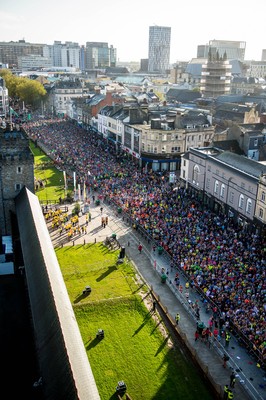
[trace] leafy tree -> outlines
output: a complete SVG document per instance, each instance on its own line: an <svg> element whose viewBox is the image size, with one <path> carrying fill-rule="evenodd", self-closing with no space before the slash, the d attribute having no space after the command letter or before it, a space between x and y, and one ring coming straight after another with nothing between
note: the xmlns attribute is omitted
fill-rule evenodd
<svg viewBox="0 0 266 400"><path fill-rule="evenodd" d="M34 106L38 105L42 99L46 96L46 91L43 86L40 82L31 80L27 78L21 78L18 83L17 88L17 94L19 98L27 104L30 104Z"/></svg>
<svg viewBox="0 0 266 400"><path fill-rule="evenodd" d="M6 86L8 90L9 96L14 99L18 99L25 102L25 104L29 104L33 106L38 106L47 93L45 89L41 83L30 79L25 77L20 77L13 75L8 69L4 69L0 71L0 75L4 78Z"/></svg>

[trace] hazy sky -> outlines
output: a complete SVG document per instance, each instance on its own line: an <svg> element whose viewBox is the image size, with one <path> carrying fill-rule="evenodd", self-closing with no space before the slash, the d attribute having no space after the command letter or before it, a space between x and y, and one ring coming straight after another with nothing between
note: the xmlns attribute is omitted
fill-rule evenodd
<svg viewBox="0 0 266 400"><path fill-rule="evenodd" d="M192 0L188 1L168 0L95 0L0 0L0 41L17 41L24 38L27 42L53 44L54 40L76 42L80 45L85 45L87 41L102 41L114 46L117 50L117 58L121 61L138 61L142 58L148 58L148 46L149 26L155 25L171 27L171 45L170 62L180 60L188 61L197 56L197 44L208 44L209 40L229 40L246 42L246 51L245 60L261 60L262 49L266 49L266 0L259 0L249 3L238 0L224 0L220 3L213 0Z"/></svg>

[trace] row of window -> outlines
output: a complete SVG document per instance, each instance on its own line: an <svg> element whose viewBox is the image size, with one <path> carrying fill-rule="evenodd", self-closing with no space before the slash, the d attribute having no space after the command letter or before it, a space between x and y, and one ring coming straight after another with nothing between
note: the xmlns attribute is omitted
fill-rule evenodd
<svg viewBox="0 0 266 400"><path fill-rule="evenodd" d="M238 205L239 209L243 210L244 208L244 195L240 193L238 201ZM246 202L246 213L249 214L251 213L252 203L252 201L249 197ZM225 194L225 185L223 184L221 184L220 191L220 198L224 198ZM217 181L215 181L214 186L214 192L217 196L218 195L219 189L219 182ZM234 193L232 190L229 194L229 202L232 203L234 202Z"/></svg>

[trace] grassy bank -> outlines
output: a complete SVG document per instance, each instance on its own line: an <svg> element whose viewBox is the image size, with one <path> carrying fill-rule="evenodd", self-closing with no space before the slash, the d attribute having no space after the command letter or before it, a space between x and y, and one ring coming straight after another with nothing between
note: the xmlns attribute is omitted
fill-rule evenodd
<svg viewBox="0 0 266 400"><path fill-rule="evenodd" d="M133 400L170 399L212 399L211 395L192 363L184 357L179 348L174 344L159 315L154 316L146 307L146 303L149 298L148 289L142 281L136 278L135 271L131 263L116 264L118 251L109 252L102 244L83 245L56 249L57 256L78 323L83 340L98 388L102 400L115 399L115 390L118 380L126 381L128 392ZM103 329L105 333L104 340L99 340L96 336L98 329ZM83 295L82 290L87 285L91 286L92 292L88 295Z"/></svg>

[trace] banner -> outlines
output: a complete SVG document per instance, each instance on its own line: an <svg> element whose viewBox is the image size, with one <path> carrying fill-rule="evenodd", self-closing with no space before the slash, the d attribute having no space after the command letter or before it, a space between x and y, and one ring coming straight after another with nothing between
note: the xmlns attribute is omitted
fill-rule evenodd
<svg viewBox="0 0 266 400"><path fill-rule="evenodd" d="M18 116L18 115L11 106L10 108L10 116L12 116L12 114L16 116L17 118Z"/></svg>
<svg viewBox="0 0 266 400"><path fill-rule="evenodd" d="M73 172L73 179L74 191L76 191L76 172Z"/></svg>
<svg viewBox="0 0 266 400"><path fill-rule="evenodd" d="M86 199L86 187L85 182L84 180L83 189L83 200L85 203Z"/></svg>
<svg viewBox="0 0 266 400"><path fill-rule="evenodd" d="M67 189L67 184L66 175L66 171L63 171L64 182L65 192Z"/></svg>

